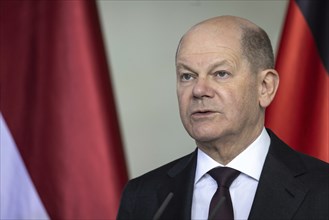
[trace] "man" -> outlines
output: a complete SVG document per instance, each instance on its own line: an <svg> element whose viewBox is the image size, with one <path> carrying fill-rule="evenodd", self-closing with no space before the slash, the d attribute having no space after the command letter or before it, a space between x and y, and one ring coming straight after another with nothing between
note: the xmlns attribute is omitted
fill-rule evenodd
<svg viewBox="0 0 329 220"><path fill-rule="evenodd" d="M271 43L266 33L259 27L247 20L231 16L222 16L206 20L192 27L182 38L178 47L176 56L177 92L181 120L188 133L196 141L197 151L130 181L124 191L117 219L208 219L213 214L223 215L213 208L212 202L220 186L220 181L217 182L211 172L213 168L220 167L237 172L229 188L229 194L223 199L219 198L215 205L221 209L226 206L226 202L231 203L231 218L240 219L328 219L328 180L329 168L328 164L292 150L270 131L264 128L265 110L275 96L279 83L278 73L274 69L274 61Z"/></svg>

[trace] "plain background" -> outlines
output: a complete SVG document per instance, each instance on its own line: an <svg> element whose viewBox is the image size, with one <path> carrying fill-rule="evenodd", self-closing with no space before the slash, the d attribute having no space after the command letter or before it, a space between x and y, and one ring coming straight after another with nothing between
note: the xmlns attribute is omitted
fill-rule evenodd
<svg viewBox="0 0 329 220"><path fill-rule="evenodd" d="M200 1L163 1L157 0L141 1L135 0L127 1L97 0L103 33L105 42L119 118L129 176L131 179L195 150L196 146L193 139L189 136L182 126L179 115L176 93L175 54L178 43L182 35L193 25L208 18L221 15L234 15L246 18L260 26L269 34L275 53L278 46L288 3L288 0L236 0L226 1L220 0Z"/></svg>

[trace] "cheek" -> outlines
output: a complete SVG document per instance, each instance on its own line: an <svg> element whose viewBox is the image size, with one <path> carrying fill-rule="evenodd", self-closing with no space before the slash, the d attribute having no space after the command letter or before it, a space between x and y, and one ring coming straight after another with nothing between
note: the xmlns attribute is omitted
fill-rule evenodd
<svg viewBox="0 0 329 220"><path fill-rule="evenodd" d="M255 87L247 87L239 93L241 94L237 96L235 101L236 110L235 108L237 118L244 119L248 120L248 118L252 119L259 109L257 88Z"/></svg>
<svg viewBox="0 0 329 220"><path fill-rule="evenodd" d="M179 108L180 115L182 120L186 117L188 109L188 96L187 98L186 93L184 93L181 91L177 91L178 104Z"/></svg>
<svg viewBox="0 0 329 220"><path fill-rule="evenodd" d="M225 97L225 107L229 107L226 112L236 119L242 117L248 112L254 110L257 105L257 92L255 92L255 88L250 86L245 86L241 85L240 87L236 87L236 89L227 90L224 95L224 93L221 95Z"/></svg>
<svg viewBox="0 0 329 220"><path fill-rule="evenodd" d="M181 89L177 89L177 95L179 106L180 108L185 109L186 109L191 96L190 94L192 94L186 89L185 89L179 88Z"/></svg>

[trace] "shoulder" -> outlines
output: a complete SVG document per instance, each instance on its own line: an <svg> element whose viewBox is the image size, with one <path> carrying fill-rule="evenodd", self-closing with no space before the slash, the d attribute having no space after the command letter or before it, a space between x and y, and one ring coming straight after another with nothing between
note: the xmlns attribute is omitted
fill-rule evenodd
<svg viewBox="0 0 329 220"><path fill-rule="evenodd" d="M306 175L301 175L301 178L300 178L303 182L308 183L314 187L317 191L327 192L328 195L329 177L329 164L325 162L310 156L297 152L298 155L306 169L307 173L304 174ZM322 188L318 188L321 187L322 185ZM323 189L324 191L321 190Z"/></svg>
<svg viewBox="0 0 329 220"><path fill-rule="evenodd" d="M305 168L305 172L294 178L298 179L308 190L306 195L301 210L302 210L299 215L296 215L296 218L304 218L309 219L314 218L320 219L328 217L329 195L329 164L320 160L298 152L296 153L302 162Z"/></svg>
<svg viewBox="0 0 329 220"><path fill-rule="evenodd" d="M259 207L264 207L264 202L268 199L268 195L273 194L272 198L266 206L271 206L270 204L274 203L274 208L278 208L278 203L283 208L283 204L286 209L292 208L295 213L294 219L322 219L326 216L328 216L329 192L329 164L313 157L306 155L295 150L290 147L277 137L272 131L268 130L271 140L270 148L265 161L258 187L258 192L262 192L262 194L258 194L259 200L255 199L258 203ZM278 209L278 214L283 215L285 213L281 213Z"/></svg>
<svg viewBox="0 0 329 220"><path fill-rule="evenodd" d="M312 185L317 187L321 186L325 187L324 189L328 192L329 177L328 172L329 174L329 164L325 162L311 156L302 153L295 150L290 147L279 138L270 130L268 130L271 138L271 145L269 153L270 154L284 165L295 177L299 179L306 184Z"/></svg>
<svg viewBox="0 0 329 220"><path fill-rule="evenodd" d="M182 171L189 163L193 158L195 156L196 152L194 152L179 158L159 167L148 172L142 175L132 179L128 182L126 187L133 188L136 190L141 187L151 189L157 187L158 184L161 184L168 179Z"/></svg>
<svg viewBox="0 0 329 220"><path fill-rule="evenodd" d="M145 216L149 216L153 215L157 208L160 197L157 197L162 193L166 193L162 190L175 186L176 181L180 183L179 185L183 184L187 172L191 172L191 165L193 165L196 160L194 159L196 154L195 152L175 160L160 167L146 173L138 177L131 179L126 185L122 194L121 199L120 206L118 214L117 219L149 219Z"/></svg>
<svg viewBox="0 0 329 220"><path fill-rule="evenodd" d="M297 153L303 162L304 164L307 168L309 170L322 173L322 172L326 172L328 174L329 168L329 164L323 161L305 154L298 152Z"/></svg>
<svg viewBox="0 0 329 220"><path fill-rule="evenodd" d="M282 140L272 131L269 129L267 129L271 139L271 144L270 151L269 153L274 155L278 157L288 165L289 164L290 165L294 164L295 165L301 163L306 166L307 169L312 170L317 170L324 171L328 170L329 164L325 162L313 157L300 152L295 150L289 146Z"/></svg>

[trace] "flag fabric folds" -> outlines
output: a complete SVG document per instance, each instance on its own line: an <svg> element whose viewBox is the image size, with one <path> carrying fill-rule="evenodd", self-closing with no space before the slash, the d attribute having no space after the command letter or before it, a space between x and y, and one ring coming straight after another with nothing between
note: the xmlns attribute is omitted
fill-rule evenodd
<svg viewBox="0 0 329 220"><path fill-rule="evenodd" d="M329 162L329 90L329 13L329 2L325 0L291 0L289 4L276 62L276 67L280 76L280 84L277 96L267 111L266 125L277 133L286 142L295 149L323 160Z"/></svg>
<svg viewBox="0 0 329 220"><path fill-rule="evenodd" d="M115 219L118 207L121 191L128 178L124 158L123 147L114 99L95 1L13 1L0 1L0 32L1 118L7 126L19 154L23 165L50 219ZM10 203L11 199L5 197L5 193L1 192L1 202L11 209L13 219L20 206ZM6 154L5 148L1 145L1 154ZM1 130L1 139L7 134ZM6 169L10 167L1 167L1 170ZM8 142L1 141L2 145Z"/></svg>

